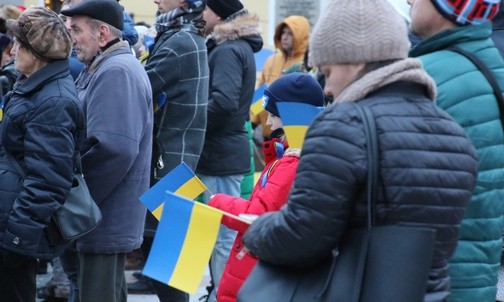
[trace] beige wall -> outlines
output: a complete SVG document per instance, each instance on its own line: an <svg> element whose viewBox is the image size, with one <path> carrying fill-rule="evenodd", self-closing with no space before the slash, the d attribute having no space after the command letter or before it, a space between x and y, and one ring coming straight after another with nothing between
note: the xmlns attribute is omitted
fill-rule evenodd
<svg viewBox="0 0 504 302"><path fill-rule="evenodd" d="M154 23L157 6L152 0L147 1L143 0L121 0L120 2L128 12L133 13L135 17L135 22L144 21L152 25ZM262 34L265 42L265 47L272 49L273 45L267 44L268 34L269 5L268 0L242 0L242 3L251 11L259 15ZM40 0L25 0L24 2L26 6L33 5L39 5ZM60 0L52 0L56 2Z"/></svg>
<svg viewBox="0 0 504 302"><path fill-rule="evenodd" d="M144 21L150 24L154 24L155 16L156 11L157 7L152 0L147 1L141 0L121 0L120 4L121 3L129 13L134 13L135 17L135 22ZM268 0L242 0L242 3L251 11L259 15L261 25L261 29L263 33L263 38L268 37L268 21L269 7Z"/></svg>

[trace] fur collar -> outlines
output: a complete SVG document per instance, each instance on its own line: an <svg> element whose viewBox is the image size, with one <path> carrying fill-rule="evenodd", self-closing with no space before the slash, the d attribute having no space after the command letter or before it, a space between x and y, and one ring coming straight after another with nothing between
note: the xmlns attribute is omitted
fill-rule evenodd
<svg viewBox="0 0 504 302"><path fill-rule="evenodd" d="M244 13L230 20L215 26L214 30L209 38L215 40L217 45L229 40L236 40L242 37L250 36L255 35L260 35L259 18L256 14L250 13L244 9Z"/></svg>

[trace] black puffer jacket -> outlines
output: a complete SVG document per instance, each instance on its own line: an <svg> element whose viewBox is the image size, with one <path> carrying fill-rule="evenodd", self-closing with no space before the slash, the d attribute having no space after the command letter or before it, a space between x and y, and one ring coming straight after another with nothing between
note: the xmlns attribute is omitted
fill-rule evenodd
<svg viewBox="0 0 504 302"><path fill-rule="evenodd" d="M462 129L443 111L423 95L423 87L413 83L397 82L372 93L358 103L370 108L375 118L379 138L380 174L381 178L380 191L377 201L377 225L408 225L429 227L437 229L435 254L429 278L428 293L449 291L448 260L456 247L459 225L474 188L477 165L475 150ZM321 113L309 128L295 179L287 205L280 212L262 216L249 228L244 238L245 245L261 259L274 263L297 267L310 266L328 256L331 250L336 247L347 227L362 226L366 224L366 182L367 166L365 134L361 119L352 103L334 104Z"/></svg>
<svg viewBox="0 0 504 302"><path fill-rule="evenodd" d="M53 212L62 205L70 189L74 166L74 157L77 153L78 145L83 139L85 132L85 122L83 113L78 104L76 89L69 71L69 60L61 60L50 63L26 79L24 76L18 79L11 93L7 96L3 119L0 125L0 236L1 248L33 258L53 258L58 248L49 246L45 233L45 229ZM6 150L16 159L26 174L24 181L16 182L19 176L13 175L13 169L5 155Z"/></svg>
<svg viewBox="0 0 504 302"><path fill-rule="evenodd" d="M250 104L254 93L256 74L254 54L262 48L263 44L259 29L258 17L245 11L236 12L236 18L229 20L216 26L212 34L212 38L207 41L207 46L209 55L210 83L206 133L204 145L197 168L197 172L210 175L229 175L244 174L250 171L250 147L245 122L249 120Z"/></svg>

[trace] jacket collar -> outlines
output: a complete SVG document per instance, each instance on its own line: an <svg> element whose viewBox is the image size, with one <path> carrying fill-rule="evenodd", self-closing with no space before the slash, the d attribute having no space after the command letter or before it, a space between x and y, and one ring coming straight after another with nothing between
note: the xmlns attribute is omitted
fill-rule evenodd
<svg viewBox="0 0 504 302"><path fill-rule="evenodd" d="M433 36L418 43L410 52L410 56L416 57L437 51L443 50L453 45L468 42L487 39L491 36L492 30L492 26L490 22L487 22L482 24L459 27L452 29L443 31Z"/></svg>
<svg viewBox="0 0 504 302"><path fill-rule="evenodd" d="M16 93L22 95L31 93L39 89L47 82L51 81L57 78L65 77L70 74L69 71L69 59L64 59L62 60L57 60L50 63L34 73L27 79L24 75L20 75L13 88Z"/></svg>
<svg viewBox="0 0 504 302"><path fill-rule="evenodd" d="M90 65L86 67L88 73L93 73L93 71L97 69L98 66L110 56L110 54L114 53L115 54L130 53L130 50L129 45L127 41L121 41L112 45L106 49L94 59L94 60Z"/></svg>

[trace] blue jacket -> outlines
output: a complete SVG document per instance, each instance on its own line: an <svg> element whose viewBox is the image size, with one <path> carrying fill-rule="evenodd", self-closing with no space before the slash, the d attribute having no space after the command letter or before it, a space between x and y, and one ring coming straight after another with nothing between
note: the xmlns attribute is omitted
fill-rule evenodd
<svg viewBox="0 0 504 302"><path fill-rule="evenodd" d="M84 69L76 81L79 98L87 120L87 137L82 152L82 165L88 186L93 197L100 207L103 218L101 224L94 230L77 241L77 249L82 252L93 253L126 253L141 245L146 208L137 198L149 188L153 124L152 90L145 70L132 54L126 41L121 41L109 47Z"/></svg>
<svg viewBox="0 0 504 302"><path fill-rule="evenodd" d="M59 249L48 245L45 229L52 215L63 203L70 189L74 166L74 155L83 136L85 127L84 115L80 108L74 83L69 73L69 60L59 60L48 64L28 78L21 76L6 99L4 110L4 118L0 125L0 240L3 248L17 253L36 258L52 258ZM9 161L5 156L6 151L15 157L26 174L24 181L16 183L16 176Z"/></svg>
<svg viewBox="0 0 504 302"><path fill-rule="evenodd" d="M123 35L123 40L126 40L129 44L131 46L135 45L138 41L138 34L134 26L135 26L133 21L129 14L124 9L123 11L123 15L124 27L122 31Z"/></svg>

